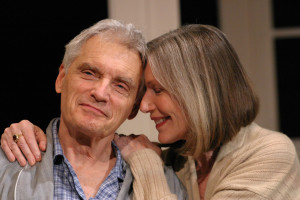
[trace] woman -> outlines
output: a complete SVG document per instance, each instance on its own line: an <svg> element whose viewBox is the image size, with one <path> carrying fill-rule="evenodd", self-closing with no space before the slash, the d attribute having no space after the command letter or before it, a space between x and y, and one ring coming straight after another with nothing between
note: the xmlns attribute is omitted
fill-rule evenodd
<svg viewBox="0 0 300 200"><path fill-rule="evenodd" d="M288 137L283 134L262 128L253 122L258 112L258 100L234 50L222 32L217 28L206 25L187 25L156 38L148 43L148 64L145 71L145 77L146 91L140 106L141 112L150 113L151 119L155 121L159 140L162 144L176 143L162 154L165 164L173 167L181 181L186 185L190 199L300 199L300 167L298 158L293 144ZM153 169L163 167L159 165L151 165L151 159L157 159L157 153L142 148L151 146L145 136L120 137L116 136L115 140L132 169L138 188L154 182L148 182L146 177L153 176L148 174L148 170L138 170L145 168L145 160L149 161L147 167ZM2 137L2 144L11 142L14 129L22 129L22 124L9 128ZM9 159L13 160L12 156L8 155Z"/></svg>

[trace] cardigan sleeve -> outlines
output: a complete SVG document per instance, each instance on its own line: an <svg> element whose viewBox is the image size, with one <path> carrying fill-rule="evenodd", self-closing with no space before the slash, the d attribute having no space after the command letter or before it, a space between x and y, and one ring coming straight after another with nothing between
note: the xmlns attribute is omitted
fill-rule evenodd
<svg viewBox="0 0 300 200"><path fill-rule="evenodd" d="M134 177L133 185L134 195L134 199L143 200L177 200L176 195L171 193L165 176L164 171L163 163L160 157L153 150L149 149L144 149L135 152L130 155L127 161L130 166L132 172Z"/></svg>
<svg viewBox="0 0 300 200"><path fill-rule="evenodd" d="M206 195L206 198L213 200L238 199L256 199L260 200L275 199L282 199L289 200L300 199L300 170L299 161L293 144L287 136L277 133L271 133L262 129L262 134L258 137L257 135L255 141L249 137L243 145L238 149L231 153L215 164L215 168L212 172L211 182Z"/></svg>

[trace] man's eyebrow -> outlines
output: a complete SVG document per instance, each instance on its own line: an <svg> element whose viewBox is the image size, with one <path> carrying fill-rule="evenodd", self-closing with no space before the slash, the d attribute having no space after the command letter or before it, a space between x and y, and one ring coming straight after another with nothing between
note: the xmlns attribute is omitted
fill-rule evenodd
<svg viewBox="0 0 300 200"><path fill-rule="evenodd" d="M95 66L92 65L88 63L83 63L79 65L79 68L82 69L89 69L100 73L99 69Z"/></svg>

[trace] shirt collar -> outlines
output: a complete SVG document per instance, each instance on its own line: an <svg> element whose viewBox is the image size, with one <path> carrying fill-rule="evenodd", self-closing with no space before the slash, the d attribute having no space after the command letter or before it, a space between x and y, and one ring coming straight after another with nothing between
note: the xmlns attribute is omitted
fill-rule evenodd
<svg viewBox="0 0 300 200"><path fill-rule="evenodd" d="M58 135L59 125L60 120L59 118L55 120L52 125L53 140L54 146L54 153L53 151L54 155L54 161L53 159L54 164L61 164L64 159L63 151L59 141Z"/></svg>
<svg viewBox="0 0 300 200"><path fill-rule="evenodd" d="M112 142L112 146L116 157L117 159L115 167L116 166L115 170L116 169L117 178L123 181L124 180L125 170L125 161L122 159L120 150L119 149L114 142L113 140Z"/></svg>

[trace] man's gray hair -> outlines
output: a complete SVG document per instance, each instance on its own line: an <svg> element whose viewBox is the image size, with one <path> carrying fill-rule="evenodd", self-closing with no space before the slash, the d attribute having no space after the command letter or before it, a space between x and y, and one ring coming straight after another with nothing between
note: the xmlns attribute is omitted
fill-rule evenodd
<svg viewBox="0 0 300 200"><path fill-rule="evenodd" d="M92 26L84 30L67 44L65 47L65 54L63 60L63 64L67 72L67 70L74 60L80 53L81 48L84 43L90 38L96 35L98 35L105 39L109 41L113 41L124 45L130 49L136 50L139 54L142 62L143 68L145 67L146 63L146 45L145 40L140 30L136 29L133 24L123 24L117 20L109 19L105 19L98 22Z"/></svg>

